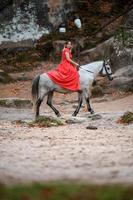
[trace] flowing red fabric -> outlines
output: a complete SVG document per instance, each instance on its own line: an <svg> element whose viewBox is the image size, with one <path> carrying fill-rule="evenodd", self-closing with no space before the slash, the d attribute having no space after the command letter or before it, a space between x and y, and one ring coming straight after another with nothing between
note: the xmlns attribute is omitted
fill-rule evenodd
<svg viewBox="0 0 133 200"><path fill-rule="evenodd" d="M47 73L51 80L62 87L63 88L74 91L76 91L80 89L80 86L79 75L76 68L66 59L66 57L65 53L68 52L71 59L72 57L72 55L69 49L65 48L64 48L62 52L62 58L61 62L57 67L57 68L48 72Z"/></svg>

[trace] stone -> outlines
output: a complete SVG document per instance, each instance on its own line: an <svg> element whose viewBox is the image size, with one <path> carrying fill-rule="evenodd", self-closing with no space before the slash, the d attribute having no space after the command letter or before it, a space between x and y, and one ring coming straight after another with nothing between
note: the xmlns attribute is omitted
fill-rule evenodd
<svg viewBox="0 0 133 200"><path fill-rule="evenodd" d="M118 89L124 91L131 91L132 93L133 89L133 65L128 65L130 66L126 66L117 70L114 74L113 76L114 78L112 82L111 81L110 86L114 87L112 88Z"/></svg>
<svg viewBox="0 0 133 200"><path fill-rule="evenodd" d="M81 118L73 117L74 118L70 118L65 121L67 124L73 124L80 123L78 124L85 122L85 119Z"/></svg>
<svg viewBox="0 0 133 200"><path fill-rule="evenodd" d="M91 118L93 120L97 120L102 119L102 116L98 114L92 114L94 115L89 115L88 118Z"/></svg>
<svg viewBox="0 0 133 200"><path fill-rule="evenodd" d="M86 129L95 130L98 128L95 126L90 125L86 127Z"/></svg>

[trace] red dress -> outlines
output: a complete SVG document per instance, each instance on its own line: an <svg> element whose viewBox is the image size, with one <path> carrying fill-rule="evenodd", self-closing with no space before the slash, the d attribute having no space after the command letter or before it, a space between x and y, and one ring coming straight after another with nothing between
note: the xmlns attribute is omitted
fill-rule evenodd
<svg viewBox="0 0 133 200"><path fill-rule="evenodd" d="M65 48L64 48L62 52L62 58L61 62L57 67L55 70L52 70L48 72L47 73L51 80L62 87L63 88L74 91L80 90L80 86L79 75L77 70L73 65L73 64L69 62L66 58L66 57L65 53L68 52L70 57L71 58L72 58L72 54L71 54L69 49Z"/></svg>

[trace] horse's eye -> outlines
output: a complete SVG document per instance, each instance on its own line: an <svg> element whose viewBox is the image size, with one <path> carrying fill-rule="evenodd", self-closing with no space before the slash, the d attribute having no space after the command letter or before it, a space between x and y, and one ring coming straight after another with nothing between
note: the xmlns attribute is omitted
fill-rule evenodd
<svg viewBox="0 0 133 200"><path fill-rule="evenodd" d="M107 66L107 70L110 70L109 66L108 68Z"/></svg>

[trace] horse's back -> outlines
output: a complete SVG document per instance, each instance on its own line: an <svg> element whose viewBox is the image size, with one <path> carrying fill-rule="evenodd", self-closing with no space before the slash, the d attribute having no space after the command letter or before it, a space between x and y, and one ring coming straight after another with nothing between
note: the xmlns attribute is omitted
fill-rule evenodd
<svg viewBox="0 0 133 200"><path fill-rule="evenodd" d="M44 87L51 88L51 90L54 86L54 83L53 82L49 77L47 74L48 73L44 73L40 75L40 79L39 83L40 87Z"/></svg>
<svg viewBox="0 0 133 200"><path fill-rule="evenodd" d="M63 88L61 87L57 84L53 82L50 78L47 73L44 73L40 75L40 80L39 84L40 88L43 87L41 88L45 88L50 91L55 91L61 93L65 93L63 94L68 93L72 92L71 91Z"/></svg>

